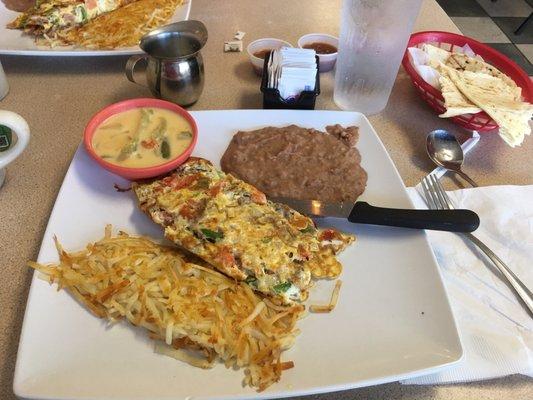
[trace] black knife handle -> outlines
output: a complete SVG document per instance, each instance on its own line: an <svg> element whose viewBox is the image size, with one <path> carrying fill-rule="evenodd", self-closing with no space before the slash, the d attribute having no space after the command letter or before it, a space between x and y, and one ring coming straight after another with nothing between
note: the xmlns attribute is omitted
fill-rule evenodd
<svg viewBox="0 0 533 400"><path fill-rule="evenodd" d="M365 202L357 202L354 206L348 218L350 222L357 223L419 229L423 229L456 232L472 232L476 230L480 223L478 215L473 211L464 209L454 210L423 210L397 209L377 207L371 205Z"/></svg>

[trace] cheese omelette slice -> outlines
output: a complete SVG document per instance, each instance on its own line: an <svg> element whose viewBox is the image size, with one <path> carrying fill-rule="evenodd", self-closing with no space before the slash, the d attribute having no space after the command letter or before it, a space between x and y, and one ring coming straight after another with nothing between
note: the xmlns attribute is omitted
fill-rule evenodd
<svg viewBox="0 0 533 400"><path fill-rule="evenodd" d="M133 188L139 200L140 208L165 229L165 237L203 259L216 269L239 281L245 281L255 290L267 295L280 298L285 302L306 300L312 277L337 277L342 267L334 255L352 241L353 237L332 230L330 234L317 230L312 220L285 206L268 201L263 193L251 185L217 169L207 159L191 158L170 175L152 182L134 184Z"/></svg>

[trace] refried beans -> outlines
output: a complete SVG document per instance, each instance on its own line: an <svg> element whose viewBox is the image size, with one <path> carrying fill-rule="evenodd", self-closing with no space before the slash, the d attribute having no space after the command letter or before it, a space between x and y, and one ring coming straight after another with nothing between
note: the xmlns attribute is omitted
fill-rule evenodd
<svg viewBox="0 0 533 400"><path fill-rule="evenodd" d="M367 172L360 166L361 158L359 151L354 147L358 138L358 127L343 128L339 125L327 126L327 133L291 125L283 128L268 127L252 131L239 131L233 137L221 160L221 166L224 172L229 173L255 186L270 197L287 197L299 199L314 199L331 202L346 201L355 202L365 189L367 180Z"/></svg>
<svg viewBox="0 0 533 400"><path fill-rule="evenodd" d="M36 0L2 0L2 1L5 5L7 9L14 11L22 12L27 10L32 7L36 4Z"/></svg>

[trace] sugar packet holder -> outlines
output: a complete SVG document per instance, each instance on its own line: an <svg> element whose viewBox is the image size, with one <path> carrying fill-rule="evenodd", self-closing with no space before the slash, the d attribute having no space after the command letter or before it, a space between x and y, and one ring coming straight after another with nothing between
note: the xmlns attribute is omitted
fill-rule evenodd
<svg viewBox="0 0 533 400"><path fill-rule="evenodd" d="M290 109L313 110L315 107L316 98L320 93L320 85L319 60L318 56L315 56L317 67L315 86L314 90L310 91L302 91L296 100L284 100L281 96L279 90L276 88L268 88L268 64L270 57L270 52L265 56L262 76L261 87L260 89L263 94L263 109Z"/></svg>

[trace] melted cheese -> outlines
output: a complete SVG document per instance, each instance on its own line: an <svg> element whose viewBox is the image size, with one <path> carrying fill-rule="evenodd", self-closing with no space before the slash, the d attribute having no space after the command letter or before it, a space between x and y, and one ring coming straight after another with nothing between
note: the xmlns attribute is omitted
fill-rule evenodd
<svg viewBox="0 0 533 400"><path fill-rule="evenodd" d="M221 271L238 280L245 280L255 289L266 294L283 297L284 301L301 300L307 296L306 291L311 283L311 275L318 277L333 277L340 273L340 263L336 260L333 248L321 246L319 234L311 220L291 209L267 201L264 195L252 186L216 169L205 160L195 159L184 164L172 175L147 185L136 185L134 188L143 209L151 215L155 222L165 226L165 237L197 255Z"/></svg>

